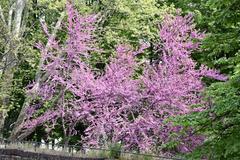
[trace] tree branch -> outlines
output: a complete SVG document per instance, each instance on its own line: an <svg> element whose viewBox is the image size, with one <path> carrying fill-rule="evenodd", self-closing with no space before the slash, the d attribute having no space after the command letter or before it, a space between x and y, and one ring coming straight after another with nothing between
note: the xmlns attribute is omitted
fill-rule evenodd
<svg viewBox="0 0 240 160"><path fill-rule="evenodd" d="M10 35L11 32L12 25L12 21L13 11L15 6L15 2L14 5L13 3L9 10L8 17L8 31Z"/></svg>
<svg viewBox="0 0 240 160"><path fill-rule="evenodd" d="M24 123L26 115L25 111L27 107L28 107L32 100L35 96L35 94L31 95L29 95L27 96L25 101L23 105L17 120L14 125L14 127L9 138L11 139L9 140L23 139L33 132L35 129L36 128L30 129L28 130L23 133L19 136L18 136L21 132L23 123ZM40 84L41 80L41 69L43 65L44 60L45 59L41 58L39 63L35 79L36 84L32 87L35 88L37 90ZM57 33L61 26L61 24L65 15L64 11L59 18L57 22L51 35L51 38L55 38ZM50 46L50 40L49 40L46 45L46 50L47 52Z"/></svg>
<svg viewBox="0 0 240 160"><path fill-rule="evenodd" d="M0 4L0 16L4 24L6 25L6 21L4 15L3 10Z"/></svg>

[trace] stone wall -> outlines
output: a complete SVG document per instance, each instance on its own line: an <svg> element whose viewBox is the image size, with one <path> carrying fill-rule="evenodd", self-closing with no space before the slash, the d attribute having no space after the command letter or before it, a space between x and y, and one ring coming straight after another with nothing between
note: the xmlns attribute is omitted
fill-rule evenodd
<svg viewBox="0 0 240 160"><path fill-rule="evenodd" d="M103 158L86 158L72 157L66 156L52 155L41 153L36 153L25 151L20 150L16 149L0 149L0 160L107 160Z"/></svg>

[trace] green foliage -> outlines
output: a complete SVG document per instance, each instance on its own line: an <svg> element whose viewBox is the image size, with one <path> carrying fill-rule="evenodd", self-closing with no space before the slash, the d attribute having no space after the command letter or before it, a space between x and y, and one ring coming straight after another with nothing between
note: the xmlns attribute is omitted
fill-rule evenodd
<svg viewBox="0 0 240 160"><path fill-rule="evenodd" d="M9 133L10 128L15 121L16 121L17 117L16 115L18 115L23 104L25 99L25 88L34 77L35 72L34 71L30 64L25 61L24 61L20 63L14 74L12 87L9 90L11 94L10 97L10 102L8 108L9 109L8 116L5 123L5 129L4 127L5 133L5 135L8 135Z"/></svg>
<svg viewBox="0 0 240 160"><path fill-rule="evenodd" d="M117 144L110 144L109 147L110 152L109 153L109 157L111 158L115 158L116 159L120 158L121 154L121 151L122 147L120 143L115 143Z"/></svg>
<svg viewBox="0 0 240 160"><path fill-rule="evenodd" d="M173 5L168 6L163 4L164 5L158 5L155 0L137 0L139 1L131 0L102 0L101 3L94 3L90 6L84 6L83 9L79 8L81 13L87 7L91 8L91 11L99 13L99 18L98 29L96 34L99 45L103 50L103 53L100 55L97 54L92 57L91 64L98 69L102 69L108 61L109 56L113 54L115 49L116 45L121 44L129 44L134 47L139 46L139 43L144 42L149 42L150 44L157 40L158 36L158 26L161 21L166 13L173 14L175 13L175 9ZM150 51L141 57L141 59L151 55L152 48L150 48Z"/></svg>
<svg viewBox="0 0 240 160"><path fill-rule="evenodd" d="M127 43L131 42L134 44L139 43L138 40L141 39L151 40L152 39L156 39L157 35L157 28L159 23L163 17L167 13L173 13L175 10L173 6L169 7L165 5L157 7L155 0L141 0L137 1L121 0L116 0L112 1L106 1L104 5L109 8L106 9L112 11L112 16L108 18L103 26L104 28L104 32L106 36L106 40L108 44Z"/></svg>
<svg viewBox="0 0 240 160"><path fill-rule="evenodd" d="M199 128L199 132L204 133L207 137L206 141L203 146L202 146L194 153L201 153L201 155L206 155L212 159L239 159L240 155L240 134L239 136L240 128L240 95L239 97L240 90L239 79L236 78L226 83L217 83L212 85L207 92L207 96L210 97L213 103L210 109L200 114L194 118L196 123L197 128Z"/></svg>
<svg viewBox="0 0 240 160"><path fill-rule="evenodd" d="M200 146L192 153L188 155L188 159L199 159L203 157L206 157L210 159L227 159L232 160L239 159L240 155L240 134L239 136L240 128L240 88L239 81L240 76L233 78L228 82L215 83L210 86L206 92L206 98L210 104L208 104L209 108L202 112L195 112L189 115L183 117L179 117L174 120L176 121L175 125L181 125L186 128L194 128L193 134L199 134L204 135L206 139L204 143Z"/></svg>

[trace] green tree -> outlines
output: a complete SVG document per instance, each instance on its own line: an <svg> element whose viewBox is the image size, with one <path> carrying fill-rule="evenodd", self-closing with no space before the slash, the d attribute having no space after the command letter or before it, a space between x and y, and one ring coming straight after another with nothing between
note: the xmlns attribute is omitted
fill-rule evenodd
<svg viewBox="0 0 240 160"><path fill-rule="evenodd" d="M182 125L187 128L191 127L195 128L193 134L200 134L204 135L206 139L203 145L199 146L194 152L189 155L189 159L200 159L204 157L208 157L210 159L223 160L227 159L232 160L239 159L240 155L240 134L239 136L240 128L240 95L239 97L240 89L240 75L232 77L230 81L226 82L220 82L212 84L208 89L206 93L206 97L209 102L208 107L205 111L193 113L193 114L177 119L178 123L176 123Z"/></svg>
<svg viewBox="0 0 240 160"><path fill-rule="evenodd" d="M100 47L104 49L103 59L103 63L106 63L108 56L113 53L113 51L117 44L125 43L130 44L134 47L139 46L140 43L149 43L151 46L149 51L142 56L152 56L151 52L154 46L152 45L157 41L158 33L158 26L167 12L169 14L174 14L176 11L172 4L168 6L164 4L158 5L155 0L137 0L139 1L131 0L114 0L110 1L108 0L104 0L100 3L98 8L96 7L100 13L101 18L99 24L98 23L99 31L97 34Z"/></svg>
<svg viewBox="0 0 240 160"><path fill-rule="evenodd" d="M19 62L18 51L21 46L20 42L22 38L25 28L25 18L27 14L26 9L27 0L17 0L12 2L4 1L0 5L0 16L1 40L2 41L0 53L1 56L0 61L0 67L1 65L0 74L1 79L0 82L0 133L2 137L4 125L7 114L10 109L11 89L13 81L14 76L14 72L16 69Z"/></svg>

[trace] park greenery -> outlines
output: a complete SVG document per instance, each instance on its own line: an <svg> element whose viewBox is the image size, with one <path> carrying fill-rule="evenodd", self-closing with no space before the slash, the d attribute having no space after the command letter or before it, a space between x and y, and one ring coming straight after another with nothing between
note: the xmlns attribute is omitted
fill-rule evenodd
<svg viewBox="0 0 240 160"><path fill-rule="evenodd" d="M76 145L88 147L121 149L132 152L181 157L188 159L197 159L236 160L240 158L240 29L240 5L239 0L91 0L1 0L0 7L0 137L12 141L39 141L43 140L48 143L60 138L62 145Z"/></svg>

